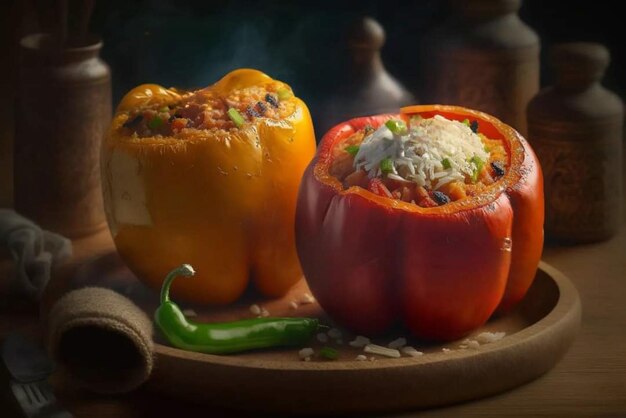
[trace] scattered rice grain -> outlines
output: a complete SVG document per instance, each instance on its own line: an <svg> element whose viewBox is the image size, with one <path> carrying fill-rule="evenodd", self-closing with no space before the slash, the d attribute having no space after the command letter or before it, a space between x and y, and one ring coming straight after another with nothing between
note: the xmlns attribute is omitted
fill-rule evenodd
<svg viewBox="0 0 626 418"><path fill-rule="evenodd" d="M364 347L365 346L370 343L370 339L366 337L361 336L357 336L354 340L349 342L349 345L353 347L360 348Z"/></svg>
<svg viewBox="0 0 626 418"><path fill-rule="evenodd" d="M256 304L252 304L249 309L252 314L256 315L260 315L261 313L261 308Z"/></svg>
<svg viewBox="0 0 626 418"><path fill-rule="evenodd" d="M308 304L313 303L316 301L314 297L310 294L309 293L304 293L300 302L302 304Z"/></svg>
<svg viewBox="0 0 626 418"><path fill-rule="evenodd" d="M355 357L356 362L357 361L366 361L367 359L368 358L364 355L360 354Z"/></svg>
<svg viewBox="0 0 626 418"><path fill-rule="evenodd" d="M331 328L327 333L329 337L334 339L338 339L342 337L342 334L340 330L336 328Z"/></svg>
<svg viewBox="0 0 626 418"><path fill-rule="evenodd" d="M410 346L406 346L401 348L402 353L403 353L412 357L415 357L422 356L424 353L415 349L415 348Z"/></svg>
<svg viewBox="0 0 626 418"><path fill-rule="evenodd" d="M369 344L364 347L364 351L367 353L380 355L393 358L397 358L401 357L399 350L385 347L374 344Z"/></svg>
<svg viewBox="0 0 626 418"><path fill-rule="evenodd" d="M314 351L312 348L308 347L301 349L298 353L300 359L307 361L306 359L311 357L314 353Z"/></svg>
<svg viewBox="0 0 626 418"><path fill-rule="evenodd" d="M406 338L404 338L400 337L402 338L397 338L397 339L390 342L387 346L388 348L397 349L398 349L405 346L407 343L407 342Z"/></svg>
<svg viewBox="0 0 626 418"><path fill-rule="evenodd" d="M322 343L326 343L328 342L328 338L327 334L323 333L318 333L316 337L318 341Z"/></svg>
<svg viewBox="0 0 626 418"><path fill-rule="evenodd" d="M484 332L475 337L475 340L479 342L481 344L485 344L490 343L501 340L506 334L505 332L494 332L496 333L488 332Z"/></svg>
<svg viewBox="0 0 626 418"><path fill-rule="evenodd" d="M192 309L185 309L181 312L187 317L193 317L197 316L197 313Z"/></svg>

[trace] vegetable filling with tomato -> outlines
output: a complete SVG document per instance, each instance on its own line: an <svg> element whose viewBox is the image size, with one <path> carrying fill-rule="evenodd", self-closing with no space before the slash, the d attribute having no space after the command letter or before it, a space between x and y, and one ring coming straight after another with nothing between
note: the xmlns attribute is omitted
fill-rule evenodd
<svg viewBox="0 0 626 418"><path fill-rule="evenodd" d="M330 173L342 182L345 189L355 186L365 188L378 195L416 204L422 207L435 207L476 195L505 175L510 163L505 145L501 140L488 138L480 132L478 121L460 121L450 120L440 115L431 118L413 117L407 122L401 119L390 119L376 130L367 126L338 143L334 150Z"/></svg>
<svg viewBox="0 0 626 418"><path fill-rule="evenodd" d="M130 90L120 102L102 148L102 183L107 218L118 253L138 278L152 288L161 288L163 279L174 266L187 262L198 268L197 280L176 282L172 288L173 297L196 304L229 304L240 298L252 283L260 294L269 297L281 297L303 277L296 252L294 224L297 195L302 174L315 153L315 138L310 113L305 103L294 94L290 86L255 69L243 68L232 71L215 83L198 91L183 92L153 84L143 84Z"/></svg>
<svg viewBox="0 0 626 418"><path fill-rule="evenodd" d="M229 91L227 95L221 95L213 89L205 89L190 93L182 93L180 101L167 105L153 105L149 103L144 107L132 110L122 128L126 130L126 134L140 137L165 136L174 136L188 129L214 131L219 130L228 131L242 127L256 118L283 119L294 112L294 104L287 99L293 97L293 92L281 83L276 82L261 86L255 86Z"/></svg>

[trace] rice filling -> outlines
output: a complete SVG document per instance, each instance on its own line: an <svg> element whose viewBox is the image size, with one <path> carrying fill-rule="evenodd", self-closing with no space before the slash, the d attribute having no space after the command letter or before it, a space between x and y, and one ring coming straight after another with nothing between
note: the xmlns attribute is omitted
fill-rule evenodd
<svg viewBox="0 0 626 418"><path fill-rule="evenodd" d="M361 186L377 194L417 204L424 207L440 206L477 193L485 187L492 184L506 173L508 158L503 141L486 138L479 130L478 121L463 121L451 120L439 115L429 118L413 117L407 122L391 119L376 129L367 128L356 132L338 145L333 155L331 174L343 182L344 187Z"/></svg>
<svg viewBox="0 0 626 418"><path fill-rule="evenodd" d="M294 109L294 103L289 99L293 97L293 92L281 83L272 82L264 86L255 86L232 91L226 96L221 96L210 88L183 94L179 101L164 105L154 105L129 112L128 118L122 127L128 135L140 137L163 136L175 136L187 129L204 130L212 131L217 130L229 131L241 128L247 123L252 122L257 118L282 119L291 114Z"/></svg>

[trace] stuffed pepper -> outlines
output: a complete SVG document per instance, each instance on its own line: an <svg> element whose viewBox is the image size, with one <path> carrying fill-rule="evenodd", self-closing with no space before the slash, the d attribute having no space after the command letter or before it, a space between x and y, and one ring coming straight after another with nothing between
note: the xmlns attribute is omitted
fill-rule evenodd
<svg viewBox="0 0 626 418"><path fill-rule="evenodd" d="M293 227L298 184L303 171L315 152L315 139L309 111L288 85L255 70L242 69L231 72L214 85L197 91L185 92L154 85L142 85L127 93L118 107L102 152L103 185L107 217L118 252L136 275L157 290L168 271L182 263L191 263L197 268L197 280L176 282L171 292L180 299L192 302L225 304L236 300L246 288L250 277L261 294L269 296L283 295L302 275L295 248Z"/></svg>
<svg viewBox="0 0 626 418"><path fill-rule="evenodd" d="M357 332L373 335L382 332L401 321L418 337L436 340L451 340L467 334L487 321L495 311L505 312L513 308L524 296L535 276L543 245L543 189L541 168L528 143L513 129L487 114L455 106L415 106L402 109L400 114L358 118L336 126L323 137L316 156L306 170L300 187L296 218L296 241L301 264L310 288L325 311L339 322Z"/></svg>

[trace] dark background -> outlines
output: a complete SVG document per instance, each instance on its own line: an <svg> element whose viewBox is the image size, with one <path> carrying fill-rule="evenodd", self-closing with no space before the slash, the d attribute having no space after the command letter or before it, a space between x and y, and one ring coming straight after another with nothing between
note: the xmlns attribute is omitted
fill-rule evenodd
<svg viewBox="0 0 626 418"><path fill-rule="evenodd" d="M382 51L383 60L389 72L402 82L419 99L423 96L418 89L422 83L419 45L423 37L450 15L451 8L446 0L401 1L397 0L292 1L210 0L175 1L171 0L96 0L89 29L104 39L102 57L112 69L114 105L133 86L149 82L186 88L210 85L235 67L254 67L292 85L297 95L305 100L312 112L316 126L321 130L320 115L324 113L325 103L345 80L347 55L344 36L349 23L357 16L368 15L375 17L386 29L387 41ZM626 81L623 75L626 67L626 26L617 1L604 0L588 1L575 0L565 1L525 0L519 13L521 19L537 32L542 42L541 62L542 86L550 84L553 78L546 58L549 46L560 41L595 41L606 45L611 50L612 60L603 84L624 98L626 94ZM58 21L55 7L61 0L3 0L0 18L0 206L10 206L12 201L14 109L18 76L18 44L21 37L30 33L53 31ZM89 0L67 0L71 8ZM77 20L75 14L70 19L70 25Z"/></svg>
<svg viewBox="0 0 626 418"><path fill-rule="evenodd" d="M345 33L350 22L357 16L368 15L377 19L387 31L387 41L382 52L384 63L389 71L420 99L421 66L419 45L422 38L449 15L451 8L446 0L401 1L397 0L304 1L198 0L185 1L163 0L97 0L90 23L90 30L103 38L102 58L111 66L113 77L113 99L116 104L126 91L139 84L148 82L184 88L191 88L209 85L234 68L243 67L257 68L292 85L296 93L306 101L315 117L325 102L345 79L346 50ZM552 75L547 60L547 51L552 43L564 41L593 41L603 43L612 51L612 61L603 84L625 97L626 81L621 75L626 65L623 43L626 33L622 15L616 8L617 2L605 0L587 1L557 1L525 0L519 13L521 18L539 34L542 44L542 85L550 84ZM14 39L9 42L9 65L15 69L18 38L25 33L54 30L57 19L53 0L13 0L8 14L4 15L4 30ZM80 4L80 0L69 0L70 10ZM77 20L70 12L70 25Z"/></svg>
<svg viewBox="0 0 626 418"><path fill-rule="evenodd" d="M146 82L188 88L211 84L232 69L240 67L257 68L292 85L297 94L307 102L315 116L324 100L343 80L343 66L346 60L345 33L350 21L359 15L369 15L376 18L386 30L387 41L382 53L386 68L419 98L420 69L419 43L423 35L442 22L451 10L448 2L429 0L407 2L395 0L343 1L193 1L147 0L138 2L113 0L97 2L90 28L104 38L103 58L111 65L113 73L114 102L135 85ZM607 73L604 84L624 97L626 83L622 75L625 62L623 43L626 39L622 14L614 9L615 1L553 1L527 0L522 3L520 17L539 34L542 44L542 85L550 84L552 75L547 61L547 51L552 43L563 41L595 41L605 44L612 51L612 63Z"/></svg>

